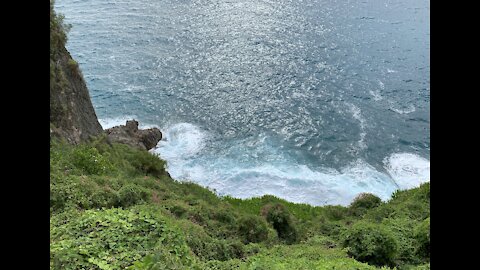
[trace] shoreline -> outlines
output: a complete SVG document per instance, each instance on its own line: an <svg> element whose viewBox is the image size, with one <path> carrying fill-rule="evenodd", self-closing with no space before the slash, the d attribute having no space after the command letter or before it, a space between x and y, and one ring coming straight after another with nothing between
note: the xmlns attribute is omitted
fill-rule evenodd
<svg viewBox="0 0 480 270"><path fill-rule="evenodd" d="M227 196L240 199L258 198L267 195L271 195L289 202L317 206L335 205L348 206L360 193L371 193L379 197L384 201L390 200L393 193L399 190L408 190L419 186L423 183L429 182L429 175L430 161L412 153L394 153L384 158L384 171L380 171L364 161L358 160L340 170L312 168L301 164L290 165L290 161L275 165L267 163L253 167L240 164L234 160L224 159L220 157L213 160L206 158L202 155L193 154L193 157L184 157L201 150L198 145L203 143L201 138L191 137L190 131L199 136L200 130L183 129L174 131L175 135L181 132L185 137L179 136L174 143L182 147L168 145L170 141L161 140L150 152L156 154L167 162L166 170L179 182L192 182L210 190L220 197ZM122 116L122 117L98 119L104 129L121 124L127 119L137 118L134 116ZM141 122L139 127L143 129L157 127L164 133L165 139L169 139L169 128L162 128L157 125ZM188 128L196 127L190 124L184 123ZM417 180L428 176L428 180Z"/></svg>

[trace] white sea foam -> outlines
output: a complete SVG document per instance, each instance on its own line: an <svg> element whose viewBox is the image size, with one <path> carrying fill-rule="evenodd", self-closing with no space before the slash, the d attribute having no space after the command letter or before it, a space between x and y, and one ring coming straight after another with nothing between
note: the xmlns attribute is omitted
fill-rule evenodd
<svg viewBox="0 0 480 270"><path fill-rule="evenodd" d="M377 80L381 89L384 90L385 89L385 85L384 84L381 80Z"/></svg>
<svg viewBox="0 0 480 270"><path fill-rule="evenodd" d="M376 101L379 101L383 99L382 94L381 96L381 91L384 90L385 90L385 86L383 82L381 80L377 80L380 88L380 90L378 89L373 90L369 90L369 93L374 97L372 98Z"/></svg>
<svg viewBox="0 0 480 270"><path fill-rule="evenodd" d="M401 109L393 107L390 107L391 110L397 113L402 114L408 114L414 112L415 112L416 109L414 105L410 104L409 105L409 106L405 108L401 108Z"/></svg>
<svg viewBox="0 0 480 270"><path fill-rule="evenodd" d="M158 143L157 147L161 148L161 154L162 158L169 160L176 160L190 158L200 151L204 146L206 137L206 133L201 131L198 127L189 123L180 123L173 126L162 131L163 133L163 139Z"/></svg>
<svg viewBox="0 0 480 270"><path fill-rule="evenodd" d="M376 90L377 91L370 90L369 93L374 97L372 98L376 101L379 101L383 99L382 95L381 97L380 91Z"/></svg>
<svg viewBox="0 0 480 270"><path fill-rule="evenodd" d="M359 193L368 192L378 195L383 201L389 199L392 193L399 188L408 188L421 182L427 172L425 162L430 163L415 155L406 153L395 154L385 160L391 176L378 171L367 163L360 160L353 163L339 171L332 169L313 169L283 157L267 162L241 162L236 158L221 156L214 156L201 152L207 144L209 135L196 126L185 122L162 130L165 137L154 151L167 160L168 170L172 177L178 180L192 181L216 190L220 195L228 195L240 198L248 198L270 194L293 202L317 205L335 204L348 205ZM277 154L279 149L264 149L270 147L262 141L261 152L270 151ZM237 153L238 157L250 153ZM232 147L235 153L240 148Z"/></svg>
<svg viewBox="0 0 480 270"><path fill-rule="evenodd" d="M348 105L352 114L353 118L357 120L359 122L361 131L360 134L360 140L358 141L358 145L360 149L364 149L367 147L365 142L366 132L365 130L366 126L366 121L362 116L362 114L360 108L359 108L353 104L348 103L347 105Z"/></svg>
<svg viewBox="0 0 480 270"><path fill-rule="evenodd" d="M410 153L395 153L384 160L385 167L391 176L395 181L398 185L400 189L404 189L413 188L418 186L422 183L430 181L430 161L417 155Z"/></svg>

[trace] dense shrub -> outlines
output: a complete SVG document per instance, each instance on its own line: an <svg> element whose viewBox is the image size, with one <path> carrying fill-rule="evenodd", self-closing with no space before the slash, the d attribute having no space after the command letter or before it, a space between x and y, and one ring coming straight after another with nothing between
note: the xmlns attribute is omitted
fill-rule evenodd
<svg viewBox="0 0 480 270"><path fill-rule="evenodd" d="M212 260L216 260L223 261L235 258L240 258L244 256L243 244L236 240L228 239L220 239L212 237L206 233L202 226L196 225L183 219L179 225L185 234L186 243L194 254L203 261Z"/></svg>
<svg viewBox="0 0 480 270"><path fill-rule="evenodd" d="M143 188L135 184L128 184L124 186L118 191L119 197L119 205L125 207L126 207L145 202L148 200L149 196L148 192Z"/></svg>
<svg viewBox="0 0 480 270"><path fill-rule="evenodd" d="M112 207L117 206L119 202L119 198L118 193L114 190L110 188L104 187L105 188L100 188L94 192L92 196L91 197L92 206L98 208L104 208L102 207L108 208Z"/></svg>
<svg viewBox="0 0 480 270"><path fill-rule="evenodd" d="M232 209L226 209L220 208L219 210L214 212L213 216L213 220L214 219L220 222L228 224L233 224L236 220L236 219L234 215L231 210Z"/></svg>
<svg viewBox="0 0 480 270"><path fill-rule="evenodd" d="M372 194L368 193L360 193L354 200L350 205L349 208L349 213L356 216L360 216L366 213L367 210L370 209L374 208L380 205L382 202L380 198Z"/></svg>
<svg viewBox="0 0 480 270"><path fill-rule="evenodd" d="M268 238L268 228L266 223L264 219L260 217L256 216L247 216L240 219L239 222L238 232L243 238L245 243L249 243L251 242L256 243L264 241Z"/></svg>
<svg viewBox="0 0 480 270"><path fill-rule="evenodd" d="M82 145L75 148L72 152L72 162L74 166L82 170L87 174L103 174L112 169L112 166L108 160L104 156L100 154L96 148L86 145Z"/></svg>
<svg viewBox="0 0 480 270"><path fill-rule="evenodd" d="M359 270L373 270L378 268L359 262L347 257L343 250L337 249L325 249L315 245L294 244L296 245L277 245L267 250L264 249L249 257L241 260L230 260L225 262L211 261L205 264L204 269L227 270L237 269L248 270L308 270L312 269L319 270L328 270L337 269L348 270L352 269Z"/></svg>
<svg viewBox="0 0 480 270"><path fill-rule="evenodd" d="M406 218L386 218L380 223L387 229L391 232L396 241L397 245L397 253L395 257L395 263L397 266L401 266L414 264L418 264L420 261L415 253L415 240L413 237L413 229L415 226L416 222L410 219Z"/></svg>
<svg viewBox="0 0 480 270"><path fill-rule="evenodd" d="M189 182L183 182L181 186L178 187L182 190L180 190L186 197L187 201L189 201L191 205L198 204L198 200L202 200L210 204L214 204L215 205L219 203L220 201L216 194L211 190L207 188L201 186L195 183Z"/></svg>
<svg viewBox="0 0 480 270"><path fill-rule="evenodd" d="M423 259L429 260L430 256L430 218L428 218L416 226L414 233L414 236L416 240L417 244L416 251L417 255L421 257Z"/></svg>
<svg viewBox="0 0 480 270"><path fill-rule="evenodd" d="M349 230L345 231L342 236L342 245L348 248L348 254L352 256L357 260L378 266L385 265L393 265L395 257L397 253L397 244L391 232L387 230L381 225L364 222L358 222L352 226Z"/></svg>
<svg viewBox="0 0 480 270"><path fill-rule="evenodd" d="M178 205L170 206L168 210L177 217L183 217L183 216L187 211L188 210L183 207Z"/></svg>
<svg viewBox="0 0 480 270"><path fill-rule="evenodd" d="M262 208L261 213L277 232L279 238L283 239L286 243L290 244L297 241L297 231L294 225L290 214L286 207L279 203L274 204L267 204Z"/></svg>
<svg viewBox="0 0 480 270"><path fill-rule="evenodd" d="M146 175L149 174L156 176L162 175L165 171L164 166L165 168L165 162L149 152L145 151L136 150L129 159L130 163L132 164L134 168Z"/></svg>
<svg viewBox="0 0 480 270"><path fill-rule="evenodd" d="M420 187L410 190L399 190L394 193L389 201L387 205L382 205L378 208L382 208L386 206L395 209L390 215L390 217L403 217L418 221L422 221L430 216L430 183L423 183Z"/></svg>
<svg viewBox="0 0 480 270"><path fill-rule="evenodd" d="M303 243L316 246L322 246L328 248L333 248L337 246L337 243L331 238L326 236L316 235L303 242Z"/></svg>
<svg viewBox="0 0 480 270"><path fill-rule="evenodd" d="M366 212L367 213L361 217L367 219L368 219L378 223L382 221L383 219L388 218L393 218L396 216L400 216L396 213L398 209L389 204L384 204L380 206L372 209Z"/></svg>
<svg viewBox="0 0 480 270"><path fill-rule="evenodd" d="M335 221L331 222L327 221L320 224L319 228L319 232L324 235L326 235L338 240L339 237L346 229L345 225L340 222Z"/></svg>
<svg viewBox="0 0 480 270"><path fill-rule="evenodd" d="M324 207L324 214L327 218L331 220L336 221L343 219L346 216L348 208L341 206L331 206L329 205Z"/></svg>
<svg viewBox="0 0 480 270"><path fill-rule="evenodd" d="M92 196L99 188L94 182L90 181L84 176L68 175L70 176L66 176L62 179L55 180L50 182L50 205L53 211L57 211L72 207L85 209L89 209L94 207L92 200Z"/></svg>

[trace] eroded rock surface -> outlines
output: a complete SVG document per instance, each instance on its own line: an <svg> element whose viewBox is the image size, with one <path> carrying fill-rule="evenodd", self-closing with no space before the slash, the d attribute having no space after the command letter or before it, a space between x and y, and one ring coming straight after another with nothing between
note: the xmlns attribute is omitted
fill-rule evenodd
<svg viewBox="0 0 480 270"><path fill-rule="evenodd" d="M134 120L128 120L125 125L116 126L105 130L105 132L111 142L121 143L129 145L140 149L149 150L155 147L162 138L162 133L158 128L154 128L146 129L142 130L138 129L138 121Z"/></svg>

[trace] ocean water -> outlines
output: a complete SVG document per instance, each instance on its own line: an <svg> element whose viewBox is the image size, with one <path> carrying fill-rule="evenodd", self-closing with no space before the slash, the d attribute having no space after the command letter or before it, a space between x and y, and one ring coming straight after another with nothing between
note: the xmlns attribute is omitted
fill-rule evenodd
<svg viewBox="0 0 480 270"><path fill-rule="evenodd" d="M87 83L97 115L104 128L124 123L126 119L137 118L143 127L158 126L165 136L153 151L166 160L170 174L178 180L192 181L215 190L219 194L245 198L270 194L292 201L316 205L335 204L348 205L360 192L372 192L386 201L396 189L412 188L430 179L430 2L425 0L225 0L56 0L56 10L65 15L65 21L71 24L67 48L79 63Z"/></svg>

